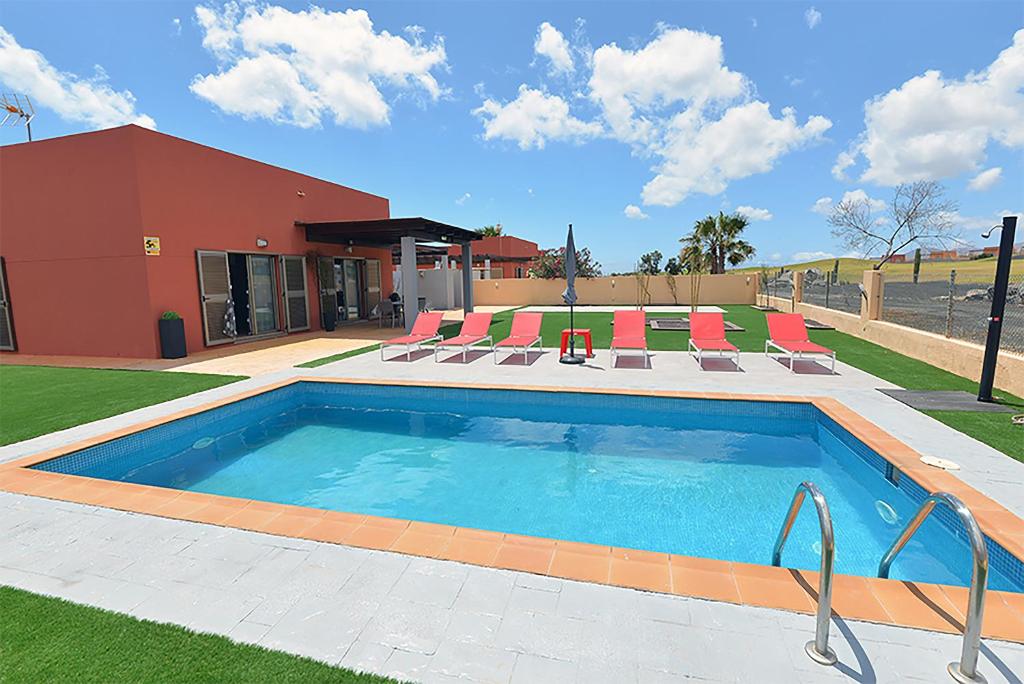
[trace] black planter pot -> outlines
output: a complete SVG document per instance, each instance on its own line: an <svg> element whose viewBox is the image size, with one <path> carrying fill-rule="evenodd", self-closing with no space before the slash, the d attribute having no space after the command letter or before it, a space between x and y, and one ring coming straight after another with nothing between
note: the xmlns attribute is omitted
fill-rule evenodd
<svg viewBox="0 0 1024 684"><path fill-rule="evenodd" d="M162 358L169 359L184 358L187 354L183 319L161 319L158 321Z"/></svg>
<svg viewBox="0 0 1024 684"><path fill-rule="evenodd" d="M328 332L333 332L336 328L336 317L333 312L325 312L323 319L323 329Z"/></svg>

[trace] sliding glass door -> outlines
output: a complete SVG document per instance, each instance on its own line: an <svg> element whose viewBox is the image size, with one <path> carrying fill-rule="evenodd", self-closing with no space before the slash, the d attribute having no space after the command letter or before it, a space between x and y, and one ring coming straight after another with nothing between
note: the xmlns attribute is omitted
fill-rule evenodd
<svg viewBox="0 0 1024 684"><path fill-rule="evenodd" d="M278 299L276 277L276 270L274 266L274 257L262 255L249 255L250 299L254 335L260 335L279 330L277 303Z"/></svg>

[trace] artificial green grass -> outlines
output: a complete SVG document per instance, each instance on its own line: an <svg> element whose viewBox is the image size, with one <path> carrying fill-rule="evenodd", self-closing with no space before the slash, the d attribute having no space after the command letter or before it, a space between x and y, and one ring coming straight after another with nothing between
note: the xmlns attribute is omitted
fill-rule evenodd
<svg viewBox="0 0 1024 684"><path fill-rule="evenodd" d="M314 368L338 361L380 349L380 344L373 344L368 346L316 359L296 365L297 368ZM449 338L455 336L458 332L461 324L456 323L443 326L439 329L440 334L445 338ZM395 332L396 337L405 333L403 332Z"/></svg>
<svg viewBox="0 0 1024 684"><path fill-rule="evenodd" d="M927 415L1002 452L1019 461L1024 462L1024 427L1014 426L1010 423L1011 415L1007 413L950 411L922 411Z"/></svg>
<svg viewBox="0 0 1024 684"><path fill-rule="evenodd" d="M315 368L324 365L380 349L380 344L373 344L368 346L316 359L296 365L297 368Z"/></svg>
<svg viewBox="0 0 1024 684"><path fill-rule="evenodd" d="M177 626L156 623L6 587L0 587L0 681L13 683L62 682L88 683L131 682L135 683L198 682L327 682L347 684L386 684L395 680L334 667L312 660L249 645L237 644L224 637L196 633Z"/></svg>
<svg viewBox="0 0 1024 684"><path fill-rule="evenodd" d="M8 365L0 365L0 445L16 442L231 383L243 377L170 372L66 368Z"/></svg>

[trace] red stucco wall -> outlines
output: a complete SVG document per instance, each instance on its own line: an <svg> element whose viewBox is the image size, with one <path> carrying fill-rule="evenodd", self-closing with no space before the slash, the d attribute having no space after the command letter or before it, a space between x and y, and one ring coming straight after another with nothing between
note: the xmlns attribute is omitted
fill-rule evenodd
<svg viewBox="0 0 1024 684"><path fill-rule="evenodd" d="M138 236L139 208L130 138L116 130L0 147L0 254L4 255L19 350L29 353L103 355L152 356L152 332L138 323L149 315L145 259Z"/></svg>
<svg viewBox="0 0 1024 684"><path fill-rule="evenodd" d="M324 255L343 255L341 246L306 243L303 229L295 227L295 220L388 218L388 200L135 126L124 127L0 148L0 254L6 259L18 345L20 353L140 357L159 357L156 320L163 311L175 310L185 318L189 353L204 349L195 251L201 249L304 255L313 249ZM391 292L390 251L355 247L350 255L377 258L382 261L382 294ZM311 264L307 275L312 328L320 326L315 275ZM161 239L161 255L145 256L142 237L155 235ZM256 247L257 236L270 242L264 250Z"/></svg>

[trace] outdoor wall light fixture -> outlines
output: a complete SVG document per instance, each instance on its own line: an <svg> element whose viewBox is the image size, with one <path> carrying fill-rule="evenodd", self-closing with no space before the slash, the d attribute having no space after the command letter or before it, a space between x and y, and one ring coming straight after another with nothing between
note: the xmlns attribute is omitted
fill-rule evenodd
<svg viewBox="0 0 1024 684"><path fill-rule="evenodd" d="M297 190L297 195L299 198L303 198L306 196L305 192L301 190Z"/></svg>
<svg viewBox="0 0 1024 684"><path fill-rule="evenodd" d="M262 238L257 238L256 241L256 246L259 248L266 248L269 244L269 243L266 239Z"/></svg>

